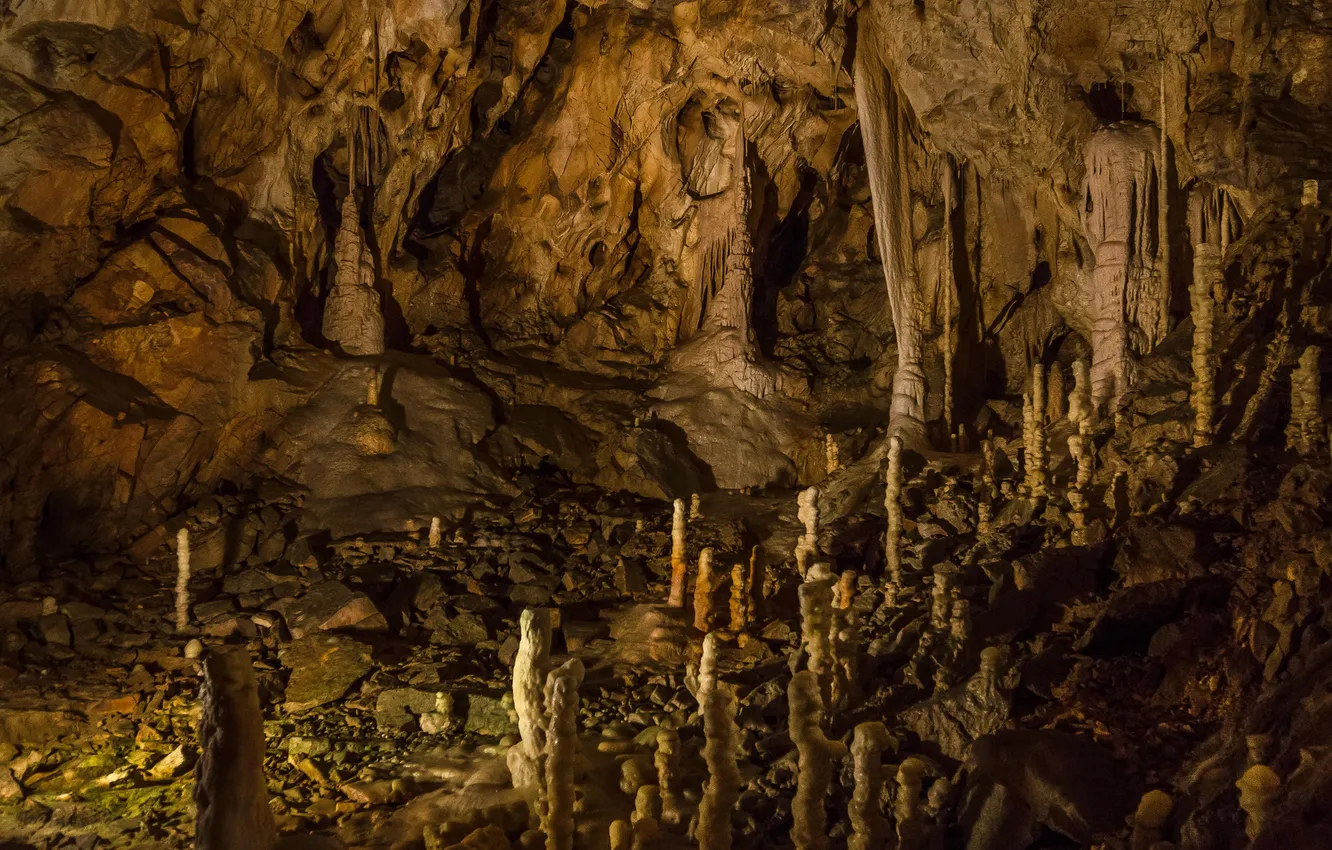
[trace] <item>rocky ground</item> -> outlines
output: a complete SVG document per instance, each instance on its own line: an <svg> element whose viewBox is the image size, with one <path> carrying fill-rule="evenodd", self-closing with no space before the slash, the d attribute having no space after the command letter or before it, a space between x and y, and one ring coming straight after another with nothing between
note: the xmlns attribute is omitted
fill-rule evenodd
<svg viewBox="0 0 1332 850"><path fill-rule="evenodd" d="M333 539L291 536L292 494L261 489L203 499L185 517L197 540L190 629L173 630L174 554L163 548L139 563L128 557L65 563L2 591L0 834L18 847L185 847L192 836L191 776L196 740L199 647L244 643L255 660L267 723L269 787L284 835L322 834L352 847L416 846L442 822L465 826L447 802L480 789L509 787L500 755L516 733L509 690L518 616L526 606L558 610L555 651L586 662L579 718L589 770L649 759L654 728L677 727L685 743L685 795L691 808L705 776L689 668L700 643L689 614L661 608L669 572L669 504L572 484L552 469L531 469L514 480L518 495L500 509L480 507L445 525L439 547L429 548L425 530ZM975 454L907 456L905 584L894 600L884 598L882 484L821 532L822 558L855 572L860 695L832 720L835 735L866 719L883 719L899 741L892 763L913 754L927 763L926 809L936 841L971 847L1127 845L1129 815L1145 790L1162 787L1176 799L1165 835L1185 847L1240 847L1245 826L1234 783L1251 762L1270 764L1283 780L1283 804L1296 809L1325 787L1330 613L1324 600L1332 557L1327 459L1238 444L1195 450L1175 438L1180 387L1146 380L1125 410L1096 435L1105 503L1088 511L1088 545L1074 546L1063 489L1074 473L1066 455L1052 451L1052 498L1001 500L988 531L976 530L981 471ZM793 491L707 496L687 533L690 558L709 545L723 565L745 559L756 545L766 572L759 614L743 647L727 640L722 677L739 688L744 793L733 820L739 844L786 843L796 771L786 727L786 684L800 651ZM839 845L847 832L848 760L829 800L831 835ZM527 824L498 790L481 816L519 835ZM632 799L612 789L584 809L626 818ZM1316 808L1276 830L1304 840L1320 827ZM932 611L940 585L970 606Z"/></svg>

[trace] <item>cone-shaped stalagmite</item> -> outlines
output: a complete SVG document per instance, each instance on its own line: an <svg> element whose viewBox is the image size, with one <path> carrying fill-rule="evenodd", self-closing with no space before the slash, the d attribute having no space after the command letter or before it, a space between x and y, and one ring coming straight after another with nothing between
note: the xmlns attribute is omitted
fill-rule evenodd
<svg viewBox="0 0 1332 850"><path fill-rule="evenodd" d="M684 607L687 580L686 539L686 507L683 499L676 499L673 504L671 570L671 583L667 606L674 608Z"/></svg>

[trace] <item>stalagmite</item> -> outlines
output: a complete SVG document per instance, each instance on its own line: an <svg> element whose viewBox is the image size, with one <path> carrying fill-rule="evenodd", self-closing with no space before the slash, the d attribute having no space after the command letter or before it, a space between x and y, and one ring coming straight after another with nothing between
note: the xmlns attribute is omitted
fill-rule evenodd
<svg viewBox="0 0 1332 850"><path fill-rule="evenodd" d="M1157 253L1157 222L1148 213L1157 195L1159 135L1157 129L1148 125L1121 122L1099 130L1088 142L1085 150L1086 174L1081 210L1083 231L1095 259L1079 319L1090 333L1093 360L1090 372L1093 404L1099 407L1125 393L1131 380L1130 325L1136 328L1146 352L1159 343L1164 322L1158 279L1153 276Z"/></svg>
<svg viewBox="0 0 1332 850"><path fill-rule="evenodd" d="M832 681L835 665L832 642L833 634L833 580L827 564L821 563L813 565L798 592L800 605L802 644L806 655L807 669L814 674L819 685L820 707L830 705Z"/></svg>
<svg viewBox="0 0 1332 850"><path fill-rule="evenodd" d="M694 607L694 627L705 633L709 631L712 617L713 575L712 565L714 554L713 548L704 548L700 553L698 563L698 571L695 584L693 603Z"/></svg>
<svg viewBox="0 0 1332 850"><path fill-rule="evenodd" d="M1046 424L1057 422L1064 417L1065 413L1064 407L1066 399L1065 395L1063 371L1059 363L1055 362L1049 371L1047 382L1046 401Z"/></svg>
<svg viewBox="0 0 1332 850"><path fill-rule="evenodd" d="M1326 427L1322 416L1319 361L1321 353L1320 347L1310 345L1304 350L1291 376L1291 417L1286 432L1287 449L1295 451L1305 458L1312 458L1320 453Z"/></svg>
<svg viewBox="0 0 1332 850"><path fill-rule="evenodd" d="M673 506L671 565L671 584L667 605L672 608L684 608L687 579L686 542L685 536L686 524L685 504L682 499L675 499Z"/></svg>
<svg viewBox="0 0 1332 850"><path fill-rule="evenodd" d="M936 630L946 627L951 603L949 574L936 567L933 577L931 592L931 627Z"/></svg>
<svg viewBox="0 0 1332 850"><path fill-rule="evenodd" d="M825 435L825 472L830 475L841 469L840 454L840 450L837 442L833 434L829 433Z"/></svg>
<svg viewBox="0 0 1332 850"><path fill-rule="evenodd" d="M203 707L199 728L200 756L195 769L194 797L197 808L195 843L196 850L234 850L241 847L267 850L273 846L277 835L262 766L266 750L263 718L251 660L244 648L220 650L205 660L201 699Z"/></svg>
<svg viewBox="0 0 1332 850"><path fill-rule="evenodd" d="M1240 231L1240 214L1229 194L1223 189L1204 184L1194 189L1189 198L1189 225L1193 259L1192 276L1189 291L1194 330L1192 352L1193 378L1190 399L1194 414L1194 446L1201 447L1210 444L1213 434L1215 414L1215 302L1214 287L1221 279L1225 253Z"/></svg>
<svg viewBox="0 0 1332 850"><path fill-rule="evenodd" d="M920 794L925 765L919 758L909 757L900 764L897 774L897 789L895 803L896 828L900 850L918 850L922 845L924 837L924 827L920 813Z"/></svg>
<svg viewBox="0 0 1332 850"><path fill-rule="evenodd" d="M635 797L634 809L630 821L633 828L633 850L644 850L655 841L660 831L661 798L659 786L653 785L644 785L639 788Z"/></svg>
<svg viewBox="0 0 1332 850"><path fill-rule="evenodd" d="M748 603L747 599L749 592L745 565L736 563L732 568L731 575L731 590L729 602L730 630L740 638L744 637L743 633L747 625ZM741 646L745 645L742 639Z"/></svg>
<svg viewBox="0 0 1332 850"><path fill-rule="evenodd" d="M442 533L441 532L441 519L437 516L433 516L431 520L428 533L427 542L428 547L432 550L437 549L441 544Z"/></svg>
<svg viewBox="0 0 1332 850"><path fill-rule="evenodd" d="M610 850L632 850L633 844L633 832L631 824L624 820L613 820L609 828L609 844Z"/></svg>
<svg viewBox="0 0 1332 850"><path fill-rule="evenodd" d="M189 583L191 574L189 533L187 527L182 527L177 534L177 580L175 594L175 623L177 631L183 631L189 626Z"/></svg>
<svg viewBox="0 0 1332 850"><path fill-rule="evenodd" d="M970 603L967 599L957 598L952 601L949 621L950 641L959 649L965 645L969 637L971 625L970 614Z"/></svg>
<svg viewBox="0 0 1332 850"><path fill-rule="evenodd" d="M846 569L834 587L830 638L833 668L831 677L829 710L833 712L844 710L859 694L859 678L858 649L860 641L860 625L858 616L853 607L856 572Z"/></svg>
<svg viewBox="0 0 1332 850"><path fill-rule="evenodd" d="M701 850L728 850L731 846L731 813L740 798L741 777L736 762L738 731L735 724L736 702L730 687L716 681L716 645L718 638L714 632L704 639L704 657L712 656L712 662L707 666L709 682L705 689L702 685L703 673L700 674L699 710L703 718L705 739L703 754L710 775L700 803L696 837Z"/></svg>
<svg viewBox="0 0 1332 850"><path fill-rule="evenodd" d="M1167 119L1166 86L1166 60L1163 55L1161 67L1159 91L1160 96L1158 130L1159 149L1157 155L1157 218L1156 227L1159 257L1158 266L1158 294L1156 340L1163 340L1169 332L1169 324L1171 300L1171 248L1169 236L1169 201L1170 195L1169 166L1169 136Z"/></svg>
<svg viewBox="0 0 1332 850"><path fill-rule="evenodd" d="M573 850L575 787L574 766L577 750L578 692L584 673L582 662L575 658L550 673L546 683L545 699L548 715L545 761L545 780L547 800L542 824L547 850Z"/></svg>
<svg viewBox="0 0 1332 850"><path fill-rule="evenodd" d="M854 789L848 812L852 831L847 843L848 850L882 850L887 834L887 823L880 810L880 801L884 780L882 751L895 743L882 722L871 721L858 724L855 728L851 749L853 763Z"/></svg>
<svg viewBox="0 0 1332 850"><path fill-rule="evenodd" d="M798 752L797 790L791 806L793 824L791 838L796 850L824 850L828 845L827 822L825 802L833 774L834 761L845 753L845 745L824 735L824 707L818 681L813 671L805 670L794 674L788 687L789 727L790 737Z"/></svg>
<svg viewBox="0 0 1332 850"><path fill-rule="evenodd" d="M1070 423L1076 425L1082 422L1091 420L1094 413L1091 396L1090 364L1085 360L1080 359L1073 362L1074 387L1069 396L1067 417Z"/></svg>
<svg viewBox="0 0 1332 850"><path fill-rule="evenodd" d="M901 503L902 472L901 463L902 441L895 435L890 437L886 478L885 508L887 515L887 527L885 543L886 570L890 583L899 587L903 581L902 566L902 551L903 513Z"/></svg>
<svg viewBox="0 0 1332 850"><path fill-rule="evenodd" d="M1029 399L1024 395L1024 424L1029 423L1029 429L1024 433L1026 453L1024 460L1026 491L1034 499L1044 498L1047 494L1045 417L1046 411L1044 366L1037 362L1032 368L1032 389ZM1028 414L1028 403L1031 409Z"/></svg>
<svg viewBox="0 0 1332 850"><path fill-rule="evenodd" d="M1275 799L1280 792L1281 782L1279 777L1268 765L1256 764L1248 768L1240 779L1235 783L1240 792L1239 804L1246 816L1246 835L1251 841L1257 838L1267 823Z"/></svg>
<svg viewBox="0 0 1332 850"><path fill-rule="evenodd" d="M690 496L688 519L690 521L695 521L701 518L701 499L700 494L695 493Z"/></svg>
<svg viewBox="0 0 1332 850"><path fill-rule="evenodd" d="M546 746L546 709L544 684L548 668L552 633L549 609L527 609L520 616L520 640L513 667L513 689L514 705L518 720L520 743L510 750L507 760L515 788L534 797L542 796L544 773L542 765Z"/></svg>
<svg viewBox="0 0 1332 850"><path fill-rule="evenodd" d="M909 154L908 107L889 74L884 58L876 51L883 42L870 34L877 22L873 12L864 19L854 60L855 96L863 142L877 237L897 344L898 365L893 380L889 431L915 447L925 445L925 412L926 384L923 366L924 308L916 267L909 216L910 190L907 169Z"/></svg>
<svg viewBox="0 0 1332 850"><path fill-rule="evenodd" d="M758 621L759 602L763 592L765 577L764 568L761 560L759 546L752 547L748 564L745 585L746 589L745 598L746 607L745 616L746 623L754 623Z"/></svg>
<svg viewBox="0 0 1332 850"><path fill-rule="evenodd" d="M1156 843L1164 839L1164 826L1173 810L1173 802L1169 794L1160 790L1153 790L1146 793L1141 799L1133 816L1130 844L1130 850L1151 850Z"/></svg>
<svg viewBox="0 0 1332 850"><path fill-rule="evenodd" d="M943 291L942 346L944 373L943 400L943 415L946 433L953 435L953 369L954 347L953 324L954 292L956 285L953 266L953 240L952 223L954 177L951 157L945 156L943 181L944 185L944 236L943 267L940 285ZM952 451L958 452L957 440L954 435Z"/></svg>
<svg viewBox="0 0 1332 850"><path fill-rule="evenodd" d="M809 487L798 495L798 518L804 526L804 532L798 539L795 553L798 574L803 578L808 570L810 563L818 553L818 526L819 516L817 487Z"/></svg>
<svg viewBox="0 0 1332 850"><path fill-rule="evenodd" d="M654 761L658 775L658 784L661 806L661 822L668 825L675 826L681 822L682 816L680 805L680 782L678 762L679 734L675 729L664 727L657 734Z"/></svg>
<svg viewBox="0 0 1332 850"><path fill-rule="evenodd" d="M384 321L379 294L375 287L375 275L373 259L361 231L358 207L354 191L348 191L342 206L342 222L336 238L334 251L335 267L332 285L325 302L322 329L325 338L339 345L344 353L354 355L376 355L384 352Z"/></svg>

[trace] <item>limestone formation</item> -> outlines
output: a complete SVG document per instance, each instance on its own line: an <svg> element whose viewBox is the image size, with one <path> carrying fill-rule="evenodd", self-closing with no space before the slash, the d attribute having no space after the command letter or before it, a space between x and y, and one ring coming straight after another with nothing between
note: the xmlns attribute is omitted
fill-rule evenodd
<svg viewBox="0 0 1332 850"><path fill-rule="evenodd" d="M427 544L428 548L434 550L439 548L442 539L441 522L438 516L432 517L428 531Z"/></svg>
<svg viewBox="0 0 1332 850"><path fill-rule="evenodd" d="M1133 816L1130 850L1153 850L1154 846L1165 838L1165 825L1173 810L1174 804L1169 794L1160 790L1152 790L1143 795Z"/></svg>
<svg viewBox="0 0 1332 850"><path fill-rule="evenodd" d="M1197 187L1189 197L1189 221L1193 255L1192 277L1189 291L1192 318L1194 327L1192 354L1193 379L1190 398L1194 414L1194 446L1207 446L1212 440L1215 416L1215 288L1220 281L1225 254L1239 232L1239 213L1228 193L1219 188Z"/></svg>
<svg viewBox="0 0 1332 850"><path fill-rule="evenodd" d="M1078 426L1084 421L1090 421L1094 415L1095 409L1092 400L1092 394L1090 372L1090 364L1085 360L1080 359L1073 362L1074 386L1069 396L1067 417L1070 423Z"/></svg>
<svg viewBox="0 0 1332 850"><path fill-rule="evenodd" d="M846 747L841 742L829 739L823 731L826 720L818 679L811 669L794 674L788 688L789 723L790 737L798 752L797 790L791 806L792 818L791 840L797 850L819 850L828 846L827 821L825 801L832 778L834 762L845 753Z"/></svg>
<svg viewBox="0 0 1332 850"><path fill-rule="evenodd" d="M738 733L735 723L736 701L730 687L716 681L715 663L718 637L714 632L704 639L704 658L713 660L706 664L708 684L705 688L702 684L704 672L700 670L699 711L703 718L705 741L703 754L708 770L708 778L699 807L699 817L696 837L702 850L726 850L732 846L731 813L740 796L741 776L736 764Z"/></svg>
<svg viewBox="0 0 1332 850"><path fill-rule="evenodd" d="M1045 424L1051 424L1059 421L1065 417L1065 404L1064 373L1060 364L1056 361L1048 371L1046 397Z"/></svg>
<svg viewBox="0 0 1332 850"><path fill-rule="evenodd" d="M252 663L246 650L235 648L217 651L205 660L201 701L204 707L199 725L199 759L196 765L194 798L197 809L195 847L204 850L230 850L241 846L267 850L275 845L276 830L263 769L266 748L264 725Z"/></svg>
<svg viewBox="0 0 1332 850"><path fill-rule="evenodd" d="M510 751L508 763L515 787L535 798L543 791L545 771L543 765L546 748L546 728L545 680L550 664L551 627L550 612L546 609L524 609L520 617L520 641L513 668L513 695L521 742Z"/></svg>
<svg viewBox="0 0 1332 850"><path fill-rule="evenodd" d="M825 435L825 470L828 476L841 469L840 450L834 434L829 433Z"/></svg>
<svg viewBox="0 0 1332 850"><path fill-rule="evenodd" d="M805 654L807 669L815 676L819 689L821 707L831 705L832 682L836 665L833 646L834 633L833 594L834 581L827 564L818 563L811 568L799 590L802 646Z"/></svg>
<svg viewBox="0 0 1332 850"><path fill-rule="evenodd" d="M795 554L798 574L803 578L807 573L810 563L818 554L818 528L819 516L818 499L819 493L817 488L812 487L802 490L798 498L798 518L805 529L798 539Z"/></svg>
<svg viewBox="0 0 1332 850"><path fill-rule="evenodd" d="M686 523L685 504L682 499L675 499L673 505L671 563L671 584L667 605L672 608L684 608L688 569L686 557Z"/></svg>
<svg viewBox="0 0 1332 850"><path fill-rule="evenodd" d="M919 850L924 840L924 825L921 813L920 795L925 765L919 758L909 757L900 764L896 776L897 785L894 810L898 845L901 850Z"/></svg>
<svg viewBox="0 0 1332 850"><path fill-rule="evenodd" d="M1075 319L1086 328L1092 350L1090 377L1093 404L1099 407L1122 395L1131 381L1131 338L1142 338L1138 349L1149 352L1162 338L1163 318L1157 273L1157 218L1149 213L1157 197L1159 133L1155 126L1121 121L1095 133L1087 143L1084 154L1086 166L1081 221L1083 231L1096 263L1080 295Z"/></svg>
<svg viewBox="0 0 1332 850"><path fill-rule="evenodd" d="M1031 394L1024 397L1025 490L1032 498L1038 499L1047 496L1046 445L1046 432L1045 421L1046 411L1044 366L1039 362L1033 365L1031 373Z"/></svg>
<svg viewBox="0 0 1332 850"><path fill-rule="evenodd" d="M705 633L710 630L713 613L712 608L714 592L713 562L714 554L713 549L709 547L700 552L693 599L694 613L694 627Z"/></svg>
<svg viewBox="0 0 1332 850"><path fill-rule="evenodd" d="M880 810L880 802L884 781L882 751L895 745L885 726L876 720L856 725L850 750L853 760L854 788L849 807L851 834L848 840L848 850L882 850L887 834L887 823Z"/></svg>
<svg viewBox="0 0 1332 850"><path fill-rule="evenodd" d="M656 736L656 747L654 760L657 771L660 806L660 822L666 825L675 826L680 824L682 819L680 777L680 769L678 763L680 740L679 733L674 729L667 727L659 730Z"/></svg>
<svg viewBox="0 0 1332 850"><path fill-rule="evenodd" d="M584 673L582 662L574 657L549 674L544 695L548 714L545 755L545 784L547 801L542 813L542 829L546 836L546 850L572 850L574 838L575 766L578 744L578 692Z"/></svg>
<svg viewBox="0 0 1332 850"><path fill-rule="evenodd" d="M892 405L889 423L890 433L914 447L923 446L925 441L924 303L915 261L909 217L911 189L906 166L910 155L909 108L890 73L887 59L877 51L881 40L871 33L878 16L867 15L862 23L861 37L854 61L855 93L874 213L875 228L897 343L897 367L892 380Z"/></svg>
<svg viewBox="0 0 1332 850"><path fill-rule="evenodd" d="M1322 410L1319 363L1321 352L1319 346L1306 347L1291 375L1291 416L1286 431L1287 448L1306 458L1312 458L1320 454L1326 431Z"/></svg>
<svg viewBox="0 0 1332 850"><path fill-rule="evenodd" d="M889 438L888 459L886 477L885 509L887 514L887 528L885 539L886 574L891 584L900 586L903 580L902 563L902 539L904 518L901 502L902 474L901 462L902 440L895 435Z"/></svg>
<svg viewBox="0 0 1332 850"><path fill-rule="evenodd" d="M1235 784L1239 791L1239 805L1246 817L1246 835L1252 842L1262 833L1268 822L1272 808L1281 788L1281 779L1269 766L1262 764L1254 764L1248 768Z"/></svg>
<svg viewBox="0 0 1332 850"><path fill-rule="evenodd" d="M341 208L342 220L334 250L334 268L331 285L325 302L322 331L325 338L338 346L343 352L353 355L376 355L384 352L384 321L379 294L375 287L376 279L374 259L365 242L360 223L360 211L353 191L348 191Z"/></svg>
<svg viewBox="0 0 1332 850"><path fill-rule="evenodd" d="M176 542L177 564L177 580L175 592L175 625L177 631L183 631L189 626L189 609L190 605L189 584L191 574L190 551L190 541L189 530L183 526L177 533Z"/></svg>

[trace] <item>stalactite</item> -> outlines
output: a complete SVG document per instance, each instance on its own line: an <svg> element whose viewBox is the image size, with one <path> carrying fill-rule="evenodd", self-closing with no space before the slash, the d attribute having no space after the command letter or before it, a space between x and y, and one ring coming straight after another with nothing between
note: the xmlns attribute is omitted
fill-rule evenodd
<svg viewBox="0 0 1332 850"><path fill-rule="evenodd" d="M1158 192L1157 215L1157 239L1159 254L1158 274L1159 286L1158 325L1155 329L1155 340L1163 340L1169 331L1171 288L1171 248L1169 236L1169 199L1170 193L1169 170L1169 141L1166 90L1166 59L1163 55L1160 73L1160 117L1158 130L1159 148L1157 163L1157 186Z"/></svg>
<svg viewBox="0 0 1332 850"><path fill-rule="evenodd" d="M218 651L205 660L201 700L203 708L199 726L200 758L196 765L194 797L197 809L195 847L199 850L233 850L240 847L268 850L276 841L275 823L269 804L263 765L266 750L264 724L252 663L245 649L235 648Z"/></svg>
<svg viewBox="0 0 1332 850"><path fill-rule="evenodd" d="M709 547L702 550L699 555L698 568L694 592L694 627L705 633L709 631L712 617L713 577L712 567L714 555L713 549Z"/></svg>
<svg viewBox="0 0 1332 850"><path fill-rule="evenodd" d="M673 505L671 568L671 584L667 605L672 608L683 608L684 604L687 580L686 537L686 523L685 504L682 499L675 499Z"/></svg>
<svg viewBox="0 0 1332 850"><path fill-rule="evenodd" d="M578 740L578 693L584 674L582 662L574 657L549 674L544 697L548 714L545 760L545 782L547 798L543 822L547 850L572 850L574 835L575 780L574 769Z"/></svg>
<svg viewBox="0 0 1332 850"><path fill-rule="evenodd" d="M877 235L897 344L898 365L893 380L890 432L917 448L925 445L925 413L926 384L923 366L923 303L916 269L909 217L910 190L907 170L909 137L907 108L876 48L879 42L868 33L875 23L872 14L865 19L854 63L856 103L864 147Z"/></svg>
<svg viewBox="0 0 1332 850"><path fill-rule="evenodd" d="M190 605L189 584L191 574L189 530L183 526L177 533L177 580L175 594L175 624L177 631L183 631L189 626L189 609Z"/></svg>
<svg viewBox="0 0 1332 850"><path fill-rule="evenodd" d="M513 677L513 694L520 738L519 744L510 750L507 760L515 788L538 800L538 811L544 804L544 771L542 763L546 745L546 710L544 684L550 663L549 656L552 632L549 610L527 608L520 614L519 647L514 658Z"/></svg>
<svg viewBox="0 0 1332 850"><path fill-rule="evenodd" d="M826 721L819 683L813 671L805 670L794 674L788 687L789 735L798 752L797 790L791 806L792 822L791 838L796 850L825 850L828 845L827 822L825 802L833 775L834 761L845 753L845 744L828 738L823 731Z"/></svg>
<svg viewBox="0 0 1332 850"><path fill-rule="evenodd" d="M709 775L699 807L699 816L696 836L700 850L729 850L732 844L731 813L740 798L741 778L736 762L738 731L735 724L736 700L730 688L717 682L716 661L718 636L714 632L704 639L704 657L712 656L707 673L709 681L706 687L701 686L704 673L700 671L699 709L704 722L705 742L703 753Z"/></svg>
<svg viewBox="0 0 1332 850"><path fill-rule="evenodd" d="M899 587L902 583L902 548L903 516L901 501L902 476L901 461L902 441L895 435L890 437L886 478L885 506L887 515L887 527L885 545L886 571L891 584Z"/></svg>
<svg viewBox="0 0 1332 850"><path fill-rule="evenodd" d="M884 782L882 751L896 745L883 723L875 721L859 723L855 728L851 748L853 763L854 789L848 812L852 831L847 844L848 850L882 850L886 838L887 823L880 810L880 799Z"/></svg>

